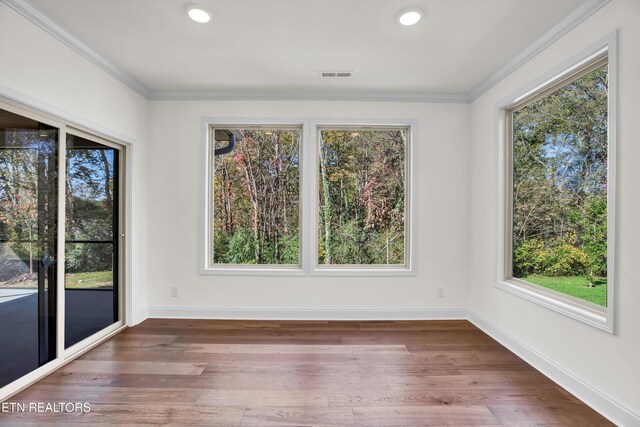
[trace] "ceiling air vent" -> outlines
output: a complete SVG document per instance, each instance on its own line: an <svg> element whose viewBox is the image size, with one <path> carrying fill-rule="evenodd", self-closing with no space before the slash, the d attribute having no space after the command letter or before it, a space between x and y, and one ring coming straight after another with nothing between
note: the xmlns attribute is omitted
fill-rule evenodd
<svg viewBox="0 0 640 427"><path fill-rule="evenodd" d="M320 76L324 78L348 78L352 76L352 71L320 71Z"/></svg>

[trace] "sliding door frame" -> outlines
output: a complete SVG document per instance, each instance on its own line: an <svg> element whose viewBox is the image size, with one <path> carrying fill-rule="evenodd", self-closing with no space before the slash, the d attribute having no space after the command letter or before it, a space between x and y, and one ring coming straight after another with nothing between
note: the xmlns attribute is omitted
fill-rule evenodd
<svg viewBox="0 0 640 427"><path fill-rule="evenodd" d="M130 321L131 305L131 290L128 282L130 257L127 249L129 245L126 240L128 220L130 216L129 204L130 186L128 180L130 147L128 143L116 142L108 136L41 111L0 95L0 108L58 129L58 201L56 275L56 358L50 361L5 386L0 388L0 402L4 401L124 329ZM118 285L118 321L98 332L65 349L65 251L66 229L66 145L67 133L88 139L118 150L119 156L119 202L118 215L119 233L117 245Z"/></svg>
<svg viewBox="0 0 640 427"><path fill-rule="evenodd" d="M114 142L94 134L68 125L65 134L65 155L61 162L64 166L66 175L66 135L70 135L80 137L116 150L118 154L118 187L117 191L118 205L118 232L117 241L114 245L114 263L117 275L114 290L117 296L118 320L105 328L93 334L66 348L65 344L64 315L58 317L58 322L62 321L61 335L58 331L58 347L58 355L62 355L65 360L74 357L78 352L83 350L126 325L125 318L126 311L124 307L125 303L124 292L126 257L125 244L124 244L126 225L126 168L126 146ZM59 296L65 294L64 271L62 271L63 277L58 276L58 310L64 310L64 299ZM66 240L66 227L62 236L65 240L58 242L58 250L64 254ZM63 211L60 215L66 216L66 197L64 183L62 190L65 196L62 201ZM62 227L66 225L65 217ZM58 274L62 274L59 269Z"/></svg>

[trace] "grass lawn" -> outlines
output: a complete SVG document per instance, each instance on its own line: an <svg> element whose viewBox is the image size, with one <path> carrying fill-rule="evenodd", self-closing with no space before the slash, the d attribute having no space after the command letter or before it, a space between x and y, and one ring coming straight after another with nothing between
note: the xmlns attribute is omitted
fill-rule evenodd
<svg viewBox="0 0 640 427"><path fill-rule="evenodd" d="M538 275L532 275L521 279L528 282L569 295L594 303L601 306L606 306L606 278L598 278L594 280L594 287L588 287L588 280L582 276L566 276L554 277Z"/></svg>
<svg viewBox="0 0 640 427"><path fill-rule="evenodd" d="M66 274L65 279L65 288L70 289L92 289L111 288L113 285L112 271L101 271L99 272L74 273ZM0 288L37 288L37 282L34 280L26 280L18 283L14 283L0 282Z"/></svg>
<svg viewBox="0 0 640 427"><path fill-rule="evenodd" d="M74 273L66 274L65 279L65 288L77 289L98 288L110 288L113 284L113 273L110 271L102 271L100 272Z"/></svg>

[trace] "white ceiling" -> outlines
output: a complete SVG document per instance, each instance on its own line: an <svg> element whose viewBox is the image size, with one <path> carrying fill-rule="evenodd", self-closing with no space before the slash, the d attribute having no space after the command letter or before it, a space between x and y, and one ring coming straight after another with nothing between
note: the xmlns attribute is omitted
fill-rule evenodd
<svg viewBox="0 0 640 427"><path fill-rule="evenodd" d="M240 94L280 93L285 94L365 93L405 95L426 94L467 94L578 7L584 0L176 0L30 0L64 28L152 92ZM213 20L207 24L198 24L189 19L184 10L192 2L198 2L213 11ZM409 6L417 6L425 11L423 19L414 27L403 27L397 23L398 12ZM353 78L327 80L319 77L318 70L353 70Z"/></svg>

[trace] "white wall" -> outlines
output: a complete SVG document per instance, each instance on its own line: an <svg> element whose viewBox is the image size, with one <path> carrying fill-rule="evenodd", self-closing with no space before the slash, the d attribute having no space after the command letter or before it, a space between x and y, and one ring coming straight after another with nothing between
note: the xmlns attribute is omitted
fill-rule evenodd
<svg viewBox="0 0 640 427"><path fill-rule="evenodd" d="M132 258L133 312L140 314L146 308L147 258L146 229L147 214L146 203L146 192L147 178L146 174L148 117L148 102L106 73L4 4L0 2L0 95L21 101L30 105L110 136L133 144L133 176L129 178L133 188L132 223L128 226L132 231Z"/></svg>
<svg viewBox="0 0 640 427"><path fill-rule="evenodd" d="M640 309L640 271L637 266L640 259L640 199L638 189L640 182L638 126L640 113L640 2L633 0L614 0L481 97L472 104L471 119L472 146L471 151L471 232L469 282L469 305L470 309L597 390L640 415ZM618 96L619 190L618 291L618 335L611 335L566 317L493 287L496 275L498 168L496 125L496 104L503 99L615 30L619 28L619 91Z"/></svg>
<svg viewBox="0 0 640 427"><path fill-rule="evenodd" d="M464 308L466 304L466 262L468 189L469 124L468 105L441 104L352 102L274 102L270 101L184 102L151 102L150 124L153 149L150 153L149 236L149 253L150 313L158 315L169 315L176 311L157 309L184 307L235 309L422 309ZM205 117L238 118L358 118L363 119L388 118L414 119L418 121L416 203L418 203L418 271L416 277L307 277L199 276L201 185L203 174L201 120ZM172 284L180 287L180 296L176 299L169 296ZM437 287L444 287L446 296L441 299L436 296Z"/></svg>

